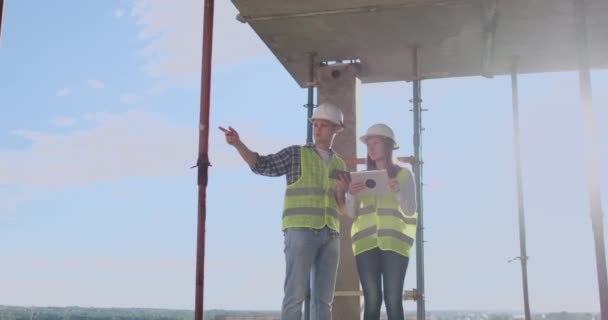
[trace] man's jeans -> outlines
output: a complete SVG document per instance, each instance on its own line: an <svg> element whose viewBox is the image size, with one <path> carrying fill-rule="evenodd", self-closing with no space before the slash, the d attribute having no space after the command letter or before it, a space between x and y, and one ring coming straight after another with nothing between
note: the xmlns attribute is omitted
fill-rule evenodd
<svg viewBox="0 0 608 320"><path fill-rule="evenodd" d="M360 254L355 257L360 280L364 296L364 320L379 320L381 307L383 298L382 287L384 290L384 299L387 311L388 320L404 320L402 293L403 294L404 279L409 261L410 259L392 251L384 251L376 248Z"/></svg>
<svg viewBox="0 0 608 320"><path fill-rule="evenodd" d="M302 305L309 287L312 287L311 296L311 308L310 312L311 320L331 320L331 307L334 295L336 276L339 258L339 236L337 232L326 227L322 229L300 228L287 228L284 234L285 244L286 276L284 286L284 297L282 307L282 320L302 320Z"/></svg>

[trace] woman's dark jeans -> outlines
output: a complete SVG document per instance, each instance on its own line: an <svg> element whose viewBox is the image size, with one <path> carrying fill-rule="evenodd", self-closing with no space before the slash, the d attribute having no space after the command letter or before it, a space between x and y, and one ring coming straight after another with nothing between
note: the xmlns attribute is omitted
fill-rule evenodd
<svg viewBox="0 0 608 320"><path fill-rule="evenodd" d="M383 294L389 320L403 320L404 316L402 299L403 293L404 280L409 260L409 258L392 251L384 251L377 248L360 254L355 257L360 280L362 286L364 297L364 320L380 320L380 311L383 299Z"/></svg>

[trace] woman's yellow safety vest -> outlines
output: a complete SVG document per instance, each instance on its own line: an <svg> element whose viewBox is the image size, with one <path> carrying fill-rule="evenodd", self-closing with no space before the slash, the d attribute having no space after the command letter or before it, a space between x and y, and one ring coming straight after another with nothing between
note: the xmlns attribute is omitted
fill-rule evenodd
<svg viewBox="0 0 608 320"><path fill-rule="evenodd" d="M418 213L416 212L409 216L405 214L398 201L395 193L390 192L380 195L372 196L368 195L359 197L359 201L356 211L357 217L352 226L351 232L352 245L354 256L378 247L382 250L388 250L393 251L407 257L410 255L410 249L413 245L415 239ZM399 182L400 186L402 186L411 173L406 169L402 168L396 177Z"/></svg>
<svg viewBox="0 0 608 320"><path fill-rule="evenodd" d="M343 170L347 170L344 161L337 154L332 155L327 165L312 147L304 146L301 149L301 176L297 181L287 186L285 197L282 224L282 230L293 227L304 227L320 229L326 226L336 231L339 231L339 221L338 214L339 208L336 198L337 187L335 179L330 179L329 175L334 169Z"/></svg>

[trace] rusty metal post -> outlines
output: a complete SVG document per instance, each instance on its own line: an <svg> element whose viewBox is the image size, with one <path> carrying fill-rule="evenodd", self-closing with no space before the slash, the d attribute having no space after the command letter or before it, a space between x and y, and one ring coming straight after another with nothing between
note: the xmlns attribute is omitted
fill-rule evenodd
<svg viewBox="0 0 608 320"><path fill-rule="evenodd" d="M608 320L608 280L606 266L606 257L605 252L603 215L601 201L601 195L599 178L600 174L600 167L595 130L594 119L592 105L592 91L589 61L586 14L584 0L575 0L575 15L578 44L579 78L581 97L581 104L584 116L585 138L589 149L588 172L589 194L589 203L591 214L591 218L595 247L596 263L600 303L601 317L602 320Z"/></svg>
<svg viewBox="0 0 608 320"><path fill-rule="evenodd" d="M198 206L197 241L196 270L195 303L195 320L202 320L204 316L204 277L205 255L206 210L206 201L208 178L208 167L210 166L208 154L209 130L210 99L211 93L211 71L213 31L214 0L205 0L204 5L204 16L203 37L202 60L201 91L199 129L199 150L197 162Z"/></svg>

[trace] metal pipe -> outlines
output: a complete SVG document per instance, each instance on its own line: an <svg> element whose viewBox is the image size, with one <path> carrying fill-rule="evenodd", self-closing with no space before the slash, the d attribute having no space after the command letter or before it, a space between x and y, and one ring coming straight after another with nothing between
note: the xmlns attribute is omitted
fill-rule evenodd
<svg viewBox="0 0 608 320"><path fill-rule="evenodd" d="M314 102L314 95L315 77L314 73L315 69L315 59L316 53L312 52L309 55L309 80L307 84L308 88L308 99L306 107L307 107L307 144L313 144L312 133L312 123L308 120L313 116Z"/></svg>
<svg viewBox="0 0 608 320"><path fill-rule="evenodd" d="M589 148L588 173L589 193L589 202L591 214L592 227L594 238L599 294L601 315L601 320L608 320L608 279L607 274L602 212L600 184L599 180L600 172L599 156L598 151L595 132L594 118L592 107L592 91L588 52L587 23L586 19L585 4L584 0L575 0L575 16L577 32L578 46L579 78L581 97L581 104L584 116L585 137Z"/></svg>
<svg viewBox="0 0 608 320"><path fill-rule="evenodd" d="M313 115L314 103L313 98L314 100L314 87L310 86L309 88L308 86L308 101L306 106L307 108L307 120L306 118L307 124L307 144L311 144L313 143L312 130L312 124L310 120L309 120Z"/></svg>
<svg viewBox="0 0 608 320"><path fill-rule="evenodd" d="M531 320L529 301L528 286L527 259L525 219L523 184L521 158L519 112L518 80L517 73L517 60L513 61L511 76L513 114L514 142L516 169L516 175L518 206L519 230L520 242L520 256L518 257L521 262L524 304L525 320Z"/></svg>
<svg viewBox="0 0 608 320"><path fill-rule="evenodd" d="M307 120L306 118L307 126L307 136L306 143L310 145L313 143L312 134L312 123L310 120L313 114L313 110L314 104L313 106L314 87L308 87L308 101L306 106L307 108ZM311 288L312 284L309 279L308 283L309 283L306 294L304 304L304 320L309 320L310 318Z"/></svg>
<svg viewBox="0 0 608 320"><path fill-rule="evenodd" d="M344 159L345 163L348 167L353 167L359 165L363 165L367 163L367 158L353 158L351 159ZM397 161L404 163L408 163L413 166L415 164L416 160L414 156L409 156L405 157L401 156L402 157L396 157Z"/></svg>
<svg viewBox="0 0 608 320"><path fill-rule="evenodd" d="M419 79L418 64L418 49L414 47L413 58L413 71L415 79L413 82L413 111L414 133L413 142L416 161L413 166L416 188L416 195L418 214L418 218L416 242L417 292L418 293L417 306L417 320L425 320L425 297L424 268L424 254L423 217L422 170L423 164L421 156L422 151L421 142L421 135L423 129L421 125L422 104L421 93L421 80Z"/></svg>
<svg viewBox="0 0 608 320"><path fill-rule="evenodd" d="M198 211L197 234L196 280L195 291L195 320L202 320L204 316L204 277L205 255L206 210L206 201L208 178L208 168L210 164L208 155L209 133L210 100L211 90L211 70L213 31L214 0L205 0L204 5L204 16L203 39L200 110L199 129L199 151L197 163L198 171L197 183L198 185Z"/></svg>
<svg viewBox="0 0 608 320"><path fill-rule="evenodd" d="M313 115L314 101L313 102L314 94L314 88L312 85L308 87L308 99L306 107L307 107L307 120L306 118L307 126L307 137L306 144L313 144L312 129L312 123L310 120ZM304 303L304 320L310 320L310 312L311 286L312 284L309 279L309 284L307 290Z"/></svg>
<svg viewBox="0 0 608 320"><path fill-rule="evenodd" d="M312 122L309 120L313 117L314 101L315 71L315 62L316 52L309 52L309 80L307 84L308 88L308 98L306 107L307 109L307 117L306 121L307 125L307 144L313 144L312 129ZM306 294L304 304L304 320L309 320L310 316L312 283L309 278L309 283Z"/></svg>

